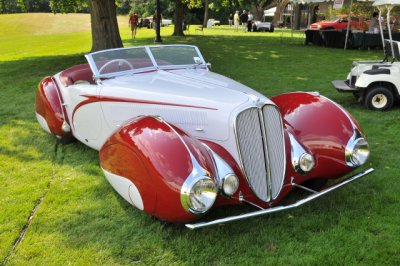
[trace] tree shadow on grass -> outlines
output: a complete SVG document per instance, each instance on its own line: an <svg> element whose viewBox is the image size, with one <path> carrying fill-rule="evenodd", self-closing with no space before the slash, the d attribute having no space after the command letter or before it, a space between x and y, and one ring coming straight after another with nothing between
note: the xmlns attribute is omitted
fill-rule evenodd
<svg viewBox="0 0 400 266"><path fill-rule="evenodd" d="M42 130L35 117L35 97L38 83L43 77L52 75L58 72L74 65L87 63L82 54L75 55L27 58L22 60L4 62L0 62L0 78L1 82L0 99L0 129L2 133L3 141L0 142L0 152L10 157L13 157L21 161L33 161L48 160L54 157L54 153L56 142L56 138ZM67 145L67 149L79 150L82 145L77 143L72 143L71 145ZM90 151L89 147L83 149ZM26 151L31 149L31 153Z"/></svg>

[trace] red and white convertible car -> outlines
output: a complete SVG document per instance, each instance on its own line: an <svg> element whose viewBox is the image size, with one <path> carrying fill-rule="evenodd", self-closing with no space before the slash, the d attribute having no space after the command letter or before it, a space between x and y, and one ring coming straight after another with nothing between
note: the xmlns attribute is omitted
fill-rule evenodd
<svg viewBox="0 0 400 266"><path fill-rule="evenodd" d="M123 198L139 209L162 220L171 222L188 223L196 221L213 208L228 205L247 203L259 208L252 212L211 221L187 224L192 229L266 214L299 206L367 174L374 170L367 169L320 191L313 190L310 186L344 176L365 163L369 155L369 147L361 128L350 114L333 101L316 93L302 92L288 93L268 98L253 90L224 76L211 72L197 47L186 45L163 45L114 49L91 53L86 56L88 64L74 66L40 82L36 98L36 117L43 129L61 139L75 138L90 147L99 150L101 167L108 181ZM276 204L295 187L311 191L311 195L295 203L283 206Z"/></svg>

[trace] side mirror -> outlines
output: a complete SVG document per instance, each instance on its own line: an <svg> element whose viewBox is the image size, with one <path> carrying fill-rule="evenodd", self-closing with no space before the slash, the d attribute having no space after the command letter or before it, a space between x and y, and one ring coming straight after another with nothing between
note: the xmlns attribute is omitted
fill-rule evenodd
<svg viewBox="0 0 400 266"><path fill-rule="evenodd" d="M195 57L193 58L195 63L198 65L202 64L202 60L198 57Z"/></svg>

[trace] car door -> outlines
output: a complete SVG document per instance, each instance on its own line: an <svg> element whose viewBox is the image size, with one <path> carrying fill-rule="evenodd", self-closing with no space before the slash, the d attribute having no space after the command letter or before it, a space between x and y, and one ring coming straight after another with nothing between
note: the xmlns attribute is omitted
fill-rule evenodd
<svg viewBox="0 0 400 266"><path fill-rule="evenodd" d="M98 92L98 85L82 83L84 84L76 84L62 88L64 101L74 136L81 141L92 147L97 147L97 141L101 133L103 125L103 119Z"/></svg>

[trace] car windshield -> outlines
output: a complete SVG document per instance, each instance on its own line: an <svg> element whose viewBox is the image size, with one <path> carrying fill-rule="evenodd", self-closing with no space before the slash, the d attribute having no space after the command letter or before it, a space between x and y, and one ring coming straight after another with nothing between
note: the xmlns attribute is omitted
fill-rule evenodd
<svg viewBox="0 0 400 266"><path fill-rule="evenodd" d="M96 52L86 55L86 57L93 72L95 74L95 78L108 78L124 74L135 73L168 68L184 68L198 66L206 66L205 62L197 47L196 46L182 45L165 45L163 46L151 46L124 48L107 50Z"/></svg>
<svg viewBox="0 0 400 266"><path fill-rule="evenodd" d="M325 20L325 22L336 22L340 20L342 18L336 17L333 18Z"/></svg>

